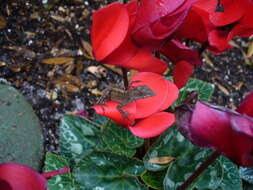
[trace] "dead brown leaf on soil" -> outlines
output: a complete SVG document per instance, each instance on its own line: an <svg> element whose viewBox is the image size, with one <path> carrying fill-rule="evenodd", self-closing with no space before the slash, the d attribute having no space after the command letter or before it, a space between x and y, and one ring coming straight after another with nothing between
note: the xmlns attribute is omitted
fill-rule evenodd
<svg viewBox="0 0 253 190"><path fill-rule="evenodd" d="M41 63L53 65L56 65L68 63L73 63L74 59L75 58L69 57L55 57L53 58L42 59L41 62Z"/></svg>
<svg viewBox="0 0 253 190"><path fill-rule="evenodd" d="M5 28L7 24L7 23L4 17L0 15L0 30Z"/></svg>

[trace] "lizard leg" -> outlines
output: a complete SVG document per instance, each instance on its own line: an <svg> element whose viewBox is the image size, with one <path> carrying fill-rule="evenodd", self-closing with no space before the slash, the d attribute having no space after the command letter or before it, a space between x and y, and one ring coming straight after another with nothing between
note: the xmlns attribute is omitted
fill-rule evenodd
<svg viewBox="0 0 253 190"><path fill-rule="evenodd" d="M127 104L119 104L117 107L117 109L121 114L123 117L124 118L128 118L129 113L127 113L127 112L123 110L123 107Z"/></svg>

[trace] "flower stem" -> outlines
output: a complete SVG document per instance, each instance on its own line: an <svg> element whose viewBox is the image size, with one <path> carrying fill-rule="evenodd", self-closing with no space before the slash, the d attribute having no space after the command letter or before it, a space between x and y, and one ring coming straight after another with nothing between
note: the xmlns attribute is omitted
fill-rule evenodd
<svg viewBox="0 0 253 190"><path fill-rule="evenodd" d="M199 55L200 57L201 55L206 49L209 45L209 42L207 41L203 43L198 51Z"/></svg>
<svg viewBox="0 0 253 190"><path fill-rule="evenodd" d="M57 175L66 174L64 173L70 172L70 168L69 167L66 167L62 168L58 170L47 172L46 172L42 174L46 179L49 179Z"/></svg>
<svg viewBox="0 0 253 190"><path fill-rule="evenodd" d="M204 170L208 168L208 166L214 162L220 154L216 151L214 152L213 152L207 160L201 164L199 168L186 180L183 184L176 189L177 190L184 190L199 176Z"/></svg>
<svg viewBox="0 0 253 190"><path fill-rule="evenodd" d="M125 90L127 90L129 85L128 82L127 69L123 68L122 67L122 72L124 84Z"/></svg>

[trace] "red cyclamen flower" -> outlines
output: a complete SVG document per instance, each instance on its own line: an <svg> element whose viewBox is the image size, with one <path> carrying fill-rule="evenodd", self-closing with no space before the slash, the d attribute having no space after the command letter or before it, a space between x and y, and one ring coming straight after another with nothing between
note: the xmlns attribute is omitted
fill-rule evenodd
<svg viewBox="0 0 253 190"><path fill-rule="evenodd" d="M154 96L143 98L138 99L122 107L123 111L127 113L127 117L122 114L117 108L118 105L123 102L112 101L108 101L103 105L97 105L93 106L97 113L104 116L109 117L117 123L127 128L135 135L142 138L146 138L153 137L159 135L175 122L175 118L174 114L162 111L166 109L177 99L178 95L178 89L173 83L166 80L161 76L157 74L153 73L145 72L140 72L135 75L130 82L131 86L130 85L129 90L139 86L146 86L152 90L154 94Z"/></svg>
<svg viewBox="0 0 253 190"><path fill-rule="evenodd" d="M253 103L253 91L246 98L238 108L237 111L233 111L224 107L214 105L202 102L197 102L195 106L187 104L182 106L178 108L177 113L177 125L182 134L187 138L194 144L198 146L209 148L217 151L229 158L233 161L239 165L248 167L253 166L253 157L252 153L253 149Z"/></svg>
<svg viewBox="0 0 253 190"><path fill-rule="evenodd" d="M47 190L47 179L48 179L56 175L63 174L70 171L71 170L67 167L64 168L56 171L49 172L42 174L39 173L35 170L27 166L16 163L3 163L1 164L0 165L0 189L3 190Z"/></svg>
<svg viewBox="0 0 253 190"><path fill-rule="evenodd" d="M159 50L162 45L167 42L169 37L178 27L183 21L190 7L194 0L180 0L178 1L162 0L155 1L151 0L142 0L139 7L137 0L133 0L124 5L120 3L113 3L97 11L93 15L93 20L91 32L91 38L94 55L97 60L109 64L121 66L129 69L133 69L144 72L153 72L161 74L166 70L167 64L152 55L152 52Z"/></svg>

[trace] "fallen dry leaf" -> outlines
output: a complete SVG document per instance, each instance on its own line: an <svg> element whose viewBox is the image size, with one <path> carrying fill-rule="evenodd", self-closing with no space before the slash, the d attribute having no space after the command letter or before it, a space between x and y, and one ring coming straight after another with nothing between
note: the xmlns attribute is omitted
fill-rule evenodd
<svg viewBox="0 0 253 190"><path fill-rule="evenodd" d="M232 86L237 90L240 90L241 88L244 84L245 83L241 81L236 84Z"/></svg>
<svg viewBox="0 0 253 190"><path fill-rule="evenodd" d="M228 96L230 94L228 90L222 85L216 82L213 83L219 88L220 92L221 91L226 95Z"/></svg>
<svg viewBox="0 0 253 190"><path fill-rule="evenodd" d="M156 164L167 164L174 160L176 158L174 157L164 156L162 157L156 157L152 158L149 160L148 161L149 163Z"/></svg>
<svg viewBox="0 0 253 190"><path fill-rule="evenodd" d="M87 69L87 71L93 74L97 77L99 78L106 77L107 75L107 71L104 67L100 66L89 66Z"/></svg>
<svg viewBox="0 0 253 190"><path fill-rule="evenodd" d="M75 58L69 57L54 57L56 58L51 58L43 59L42 58L41 63L55 65L63 64L68 63L73 63L74 59Z"/></svg>
<svg viewBox="0 0 253 190"><path fill-rule="evenodd" d="M120 67L113 65L103 64L105 67L109 69L122 76L122 69Z"/></svg>
<svg viewBox="0 0 253 190"><path fill-rule="evenodd" d="M253 54L253 40L251 41L250 41L247 51L247 57L251 57Z"/></svg>
<svg viewBox="0 0 253 190"><path fill-rule="evenodd" d="M83 54L86 58L94 60L94 57L92 51L92 47L89 42L82 40L81 39L82 46L82 50Z"/></svg>
<svg viewBox="0 0 253 190"><path fill-rule="evenodd" d="M213 63L206 53L203 53L203 56L205 60L205 64L206 63L210 65L213 65Z"/></svg>
<svg viewBox="0 0 253 190"><path fill-rule="evenodd" d="M93 94L97 96L100 95L98 96L102 96L104 93L103 92L96 89L92 89L91 92Z"/></svg>
<svg viewBox="0 0 253 190"><path fill-rule="evenodd" d="M6 63L2 61L0 61L0 67L6 66Z"/></svg>
<svg viewBox="0 0 253 190"><path fill-rule="evenodd" d="M0 29L4 29L5 28L7 24L5 18L4 17L0 15Z"/></svg>

